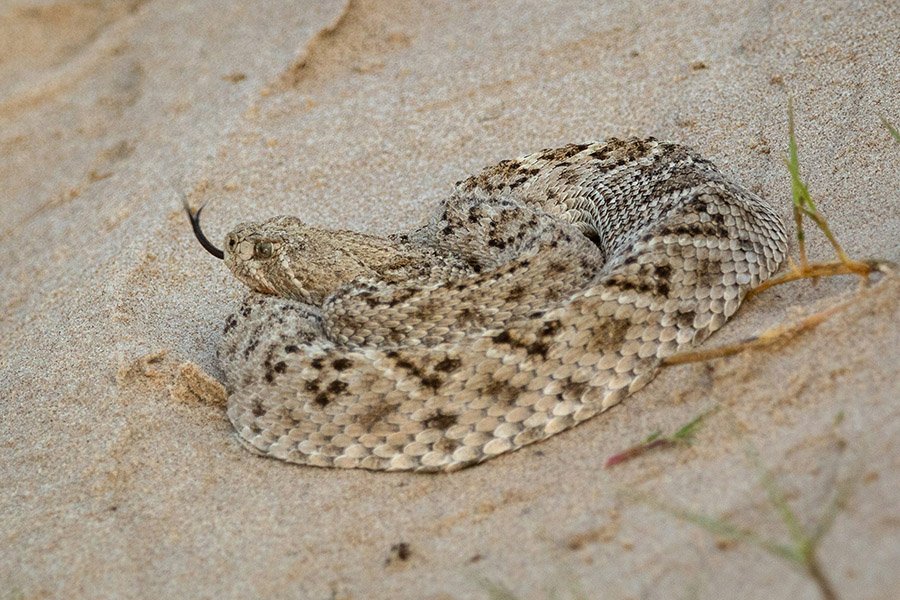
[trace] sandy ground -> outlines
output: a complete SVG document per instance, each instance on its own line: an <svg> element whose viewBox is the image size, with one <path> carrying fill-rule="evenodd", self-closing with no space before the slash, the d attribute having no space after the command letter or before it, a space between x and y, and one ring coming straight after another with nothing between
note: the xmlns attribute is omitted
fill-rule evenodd
<svg viewBox="0 0 900 600"><path fill-rule="evenodd" d="M181 194L208 205L204 224L216 240L237 222L288 212L320 225L382 233L423 221L452 183L488 163L565 143L640 133L688 143L788 210L789 179L782 162L788 94L795 100L804 169L821 208L852 255L900 259L899 151L877 117L900 121L900 6L894 1L468 2L337 1L7 0L0 11L0 598L488 598L491 583L505 585L522 600L581 591L586 598L818 598L816 588L789 564L748 544L728 543L623 492L633 492L735 521L765 536L787 540L785 528L767 501L751 449L770 467L806 526L815 523L839 483L851 477L853 491L820 548L821 564L842 598L900 598L899 284L889 277L824 325L781 348L664 371L652 384L608 413L538 445L456 474L433 476L303 468L256 457L240 447L213 392L192 386L193 363L212 376L220 375L213 355L222 323L244 291L196 242L180 209ZM853 281L840 279L781 287L748 303L711 345L744 336L852 293ZM657 429L670 430L717 404L692 446L650 454L608 471L603 460ZM830 257L826 243L812 235L812 256Z"/></svg>

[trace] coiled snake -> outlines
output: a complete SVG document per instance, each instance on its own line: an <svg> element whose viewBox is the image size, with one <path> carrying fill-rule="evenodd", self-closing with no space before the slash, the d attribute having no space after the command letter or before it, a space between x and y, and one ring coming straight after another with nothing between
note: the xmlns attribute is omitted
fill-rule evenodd
<svg viewBox="0 0 900 600"><path fill-rule="evenodd" d="M745 293L776 271L787 252L783 221L760 198L720 173L710 162L678 144L633 138L561 147L501 162L459 183L426 224L409 232L382 237L312 227L291 216L236 227L219 251L202 236L198 214L190 213L198 238L252 290L237 313L228 318L218 354L229 394L227 413L243 442L255 452L292 462L317 466L385 470L448 471L471 465L559 433L607 409L646 384L657 373L661 359L701 342L735 313Z"/></svg>

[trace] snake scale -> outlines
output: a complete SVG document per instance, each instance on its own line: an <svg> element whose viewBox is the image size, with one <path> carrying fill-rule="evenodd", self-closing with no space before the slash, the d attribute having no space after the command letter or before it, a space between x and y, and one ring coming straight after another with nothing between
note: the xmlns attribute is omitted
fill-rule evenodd
<svg viewBox="0 0 900 600"><path fill-rule="evenodd" d="M226 236L222 251L207 241L199 227L199 213L189 212L197 236L251 291L237 312L227 319L218 355L229 396L227 413L244 445L258 453L306 466L451 472L555 435L609 408L648 383L659 370L661 359L700 343L734 314L746 292L776 272L787 251L784 222L764 201L685 146L651 139L611 139L602 142L569 145L502 162L458 183L425 225L407 232L382 237L313 227L286 215L237 227Z"/></svg>

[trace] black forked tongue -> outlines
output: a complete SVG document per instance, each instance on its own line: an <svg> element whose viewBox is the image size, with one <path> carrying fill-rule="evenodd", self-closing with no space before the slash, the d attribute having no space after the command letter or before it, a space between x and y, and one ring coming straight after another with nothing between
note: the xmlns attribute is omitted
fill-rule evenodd
<svg viewBox="0 0 900 600"><path fill-rule="evenodd" d="M202 231L200 224L200 216L203 209L202 206L194 213L185 201L185 208L191 223L194 234L200 243L210 254L219 259L224 259L224 252L211 243L206 237Z"/></svg>

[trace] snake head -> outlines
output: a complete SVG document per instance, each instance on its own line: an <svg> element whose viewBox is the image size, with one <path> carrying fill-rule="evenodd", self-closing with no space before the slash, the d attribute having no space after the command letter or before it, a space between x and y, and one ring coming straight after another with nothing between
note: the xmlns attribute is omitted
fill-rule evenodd
<svg viewBox="0 0 900 600"><path fill-rule="evenodd" d="M394 243L387 239L343 230L332 230L311 226L294 217L280 216L261 222L240 224L224 238L224 262L239 280L255 291L300 301L320 307L327 298L344 286L360 279L380 279L383 257L396 254Z"/></svg>
<svg viewBox="0 0 900 600"><path fill-rule="evenodd" d="M344 286L361 279L372 281L392 281L405 279L414 268L422 265L422 257L406 245L387 238L343 230L332 230L311 226L294 217L280 216L262 222L242 223L225 236L223 249L216 248L204 235L199 224L200 210L194 212L186 207L195 235L203 247L214 256L224 260L225 264L240 281L256 292L297 300L312 305L321 306L327 298Z"/></svg>
<svg viewBox="0 0 900 600"><path fill-rule="evenodd" d="M290 217L277 217L261 223L245 223L239 225L224 238L224 249L217 248L204 234L200 225L200 217L203 207L193 211L185 200L184 206L196 237L202 246L213 256L222 260L239 280L253 290L261 293L296 299L311 303L322 299L314 284L311 291L297 275L296 265L300 255L307 245L306 232L310 229L297 219Z"/></svg>
<svg viewBox="0 0 900 600"><path fill-rule="evenodd" d="M320 306L329 295L364 271L351 253L338 244L339 233L307 225L295 217L279 216L260 222L242 223L225 236L223 251L225 264L240 281L256 292L292 299Z"/></svg>

